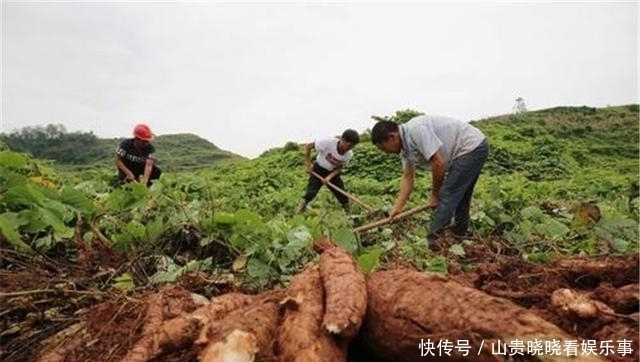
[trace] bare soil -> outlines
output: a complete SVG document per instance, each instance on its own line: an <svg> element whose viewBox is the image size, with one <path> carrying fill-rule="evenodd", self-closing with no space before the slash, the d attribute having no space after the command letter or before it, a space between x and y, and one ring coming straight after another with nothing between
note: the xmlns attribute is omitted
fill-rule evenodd
<svg viewBox="0 0 640 362"><path fill-rule="evenodd" d="M27 256L5 249L0 250L0 360L8 362L36 361L40 357L52 351L73 347L73 351L63 351L66 358L59 361L120 361L140 338L143 330L146 308L144 300L158 288L146 287L127 294L108 287L124 269L138 271L139 275L152 272L152 266L103 248L88 260L83 258L83 265L68 261L65 255L47 255ZM639 352L639 255L611 255L599 258L559 258L549 265L529 263L499 239L477 240L466 248L464 257L449 254L448 247L459 241L450 237L443 239L438 251L449 259L449 276L452 280L495 297L505 298L560 328L566 333L581 339L601 341L612 340L614 346L623 339L631 341L632 354L624 356L613 354L605 358L612 361L639 361ZM172 297L165 299L165 319L196 309L190 293L198 293L207 298L237 290L234 286L215 283L202 274L186 276L179 282L164 289L163 293ZM554 307L550 300L553 292L563 288L582 293L609 306L613 313L600 313L585 319ZM350 346L349 361L383 361L361 345L357 337ZM181 348L156 360L169 361L197 361L197 351L193 348ZM72 338L61 336L57 341L51 337L75 324L84 331L76 334L76 346L70 345ZM399 260L397 264L410 268L410 263ZM394 269L395 265L381 268Z"/></svg>

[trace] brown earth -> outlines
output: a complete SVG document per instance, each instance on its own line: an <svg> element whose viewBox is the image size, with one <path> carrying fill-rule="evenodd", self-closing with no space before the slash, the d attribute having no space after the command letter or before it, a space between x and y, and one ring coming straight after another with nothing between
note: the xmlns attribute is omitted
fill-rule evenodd
<svg viewBox="0 0 640 362"><path fill-rule="evenodd" d="M4 249L0 249L0 360L8 362L45 360L52 361L120 361L141 338L148 318L149 298L161 289L146 287L126 295L109 287L115 277L128 270L137 282L151 273L153 266L138 259L126 258L105 248L83 265L67 262L63 255L26 256ZM447 257L449 265L448 283L470 288L497 300L504 298L529 311L534 316L556 325L565 333L579 340L594 340L600 350L602 341L611 340L616 353L605 358L612 361L638 361L639 256L611 256L595 259L558 259L549 265L529 263L499 240L475 240L473 244L465 246L465 256L449 254L448 247L458 241L452 238L444 238L439 252ZM180 282L162 289L161 321L192 312L199 306L189 292L199 293L208 299L221 294L239 290L232 285L212 281L201 273L182 278ZM359 336L350 343L349 361L384 361L380 354L373 353L370 341L365 344ZM199 350L188 343L155 360L160 361L197 361ZM591 307L586 314L572 304L559 306L551 303L552 293L565 289L580 296L581 306ZM618 342L628 340L632 353L625 356L618 354ZM380 269L396 270L397 266L410 267L410 262L399 260ZM486 306L469 303L463 309L475 308L482 312ZM416 301L416 309L425 303L438 303L425 299ZM51 337L62 331L67 331L56 339ZM421 360L416 344L416 360ZM258 346L269 342L259 341Z"/></svg>

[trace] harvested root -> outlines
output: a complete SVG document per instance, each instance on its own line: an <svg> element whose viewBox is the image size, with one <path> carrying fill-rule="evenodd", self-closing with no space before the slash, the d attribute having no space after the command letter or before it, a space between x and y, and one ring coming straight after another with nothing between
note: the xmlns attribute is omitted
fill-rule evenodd
<svg viewBox="0 0 640 362"><path fill-rule="evenodd" d="M623 286L619 288L615 288L609 283L601 283L593 292L591 295L594 299L600 300L608 305L618 313L627 314L637 312L639 308L640 298L640 285L636 283Z"/></svg>
<svg viewBox="0 0 640 362"><path fill-rule="evenodd" d="M204 325L220 318L224 315L236 309L243 307L253 301L255 297L237 293L230 293L212 299L210 303L197 309L189 314L184 314L167 321L163 323L163 310L164 306L162 293L151 295L148 305L146 321L141 338L121 361L125 362L147 362L165 353L186 347L197 338ZM193 296L189 294L193 303ZM204 303L199 298L199 303Z"/></svg>
<svg viewBox="0 0 640 362"><path fill-rule="evenodd" d="M351 338L357 335L366 311L367 301L367 294L365 277L353 257L342 248L336 247L322 253L320 260L320 272L325 292L325 312L322 324L329 332Z"/></svg>
<svg viewBox="0 0 640 362"><path fill-rule="evenodd" d="M154 331L161 329L164 317L163 315L164 301L164 297L162 293L151 294L147 302L147 308L145 320L146 321L142 332L142 337L128 352L122 361L133 362L146 362L154 358L159 354Z"/></svg>
<svg viewBox="0 0 640 362"><path fill-rule="evenodd" d="M202 320L204 325L197 339L200 340L207 340L206 332L209 327L209 324L221 318L231 312L244 307L256 301L256 296L249 295L238 293L229 293L213 298L212 301L206 306L200 308L193 312L193 315L196 316Z"/></svg>
<svg viewBox="0 0 640 362"><path fill-rule="evenodd" d="M268 300L258 304L235 310L215 323L208 326L196 343L198 345L204 346L199 356L199 360L203 362L251 362L256 358L260 360L274 360L273 343L279 322L279 305L274 301Z"/></svg>
<svg viewBox="0 0 640 362"><path fill-rule="evenodd" d="M616 286L628 284L631 280L637 282L640 274L640 264L639 255L636 255L618 259L613 264L611 260L571 259L562 259L555 262L558 268L563 269L563 273L568 279L578 283L593 280L594 286L603 281L610 281Z"/></svg>
<svg viewBox="0 0 640 362"><path fill-rule="evenodd" d="M221 341L208 344L203 350L199 358L203 362L253 362L257 353L259 352L258 343L254 334L235 329Z"/></svg>
<svg viewBox="0 0 640 362"><path fill-rule="evenodd" d="M583 319L593 319L601 315L617 317L635 321L633 317L626 315L617 313L610 307L606 304L600 301L592 299L589 293L578 292L564 288L553 292L551 296L551 305L564 315L575 315Z"/></svg>
<svg viewBox="0 0 640 362"><path fill-rule="evenodd" d="M554 340L563 345L567 340L576 340L554 325L505 299L490 296L478 290L463 286L445 277L408 270L377 271L369 276L367 284L369 301L365 322L361 335L374 352L392 361L439 360L492 360L496 358L493 347L502 345L508 353L513 350L514 342L523 343L526 349L528 342L550 343ZM588 355L572 357L564 355L537 354L535 358L544 361L602 361L600 356ZM444 340L455 345L460 341L468 342L469 349L451 348L448 354L437 348ZM431 353L421 354L426 350L417 347L427 347L429 340L436 348Z"/></svg>
<svg viewBox="0 0 640 362"><path fill-rule="evenodd" d="M195 293L190 293L192 301L196 307L203 307L208 305L210 301L205 297L199 294Z"/></svg>
<svg viewBox="0 0 640 362"><path fill-rule="evenodd" d="M564 288L553 292L551 296L551 303L553 307L560 311L561 314L568 315L574 314L583 319L591 319L596 317L599 313L614 314L613 310L605 304L599 301L592 300L587 293L578 292Z"/></svg>
<svg viewBox="0 0 640 362"><path fill-rule="evenodd" d="M287 291L287 298L281 303L284 309L283 320L279 328L277 338L276 352L281 362L317 362L330 361L334 362L347 361L346 345L336 340L325 330L321 326L324 310L323 302L324 296L321 278L317 266L308 266L304 271L293 278Z"/></svg>
<svg viewBox="0 0 640 362"><path fill-rule="evenodd" d="M90 339L90 337L85 328L85 323L81 322L82 323L77 323L59 332L48 340L46 344L56 344L60 346L43 355L38 360L38 362L65 362L67 355L79 348Z"/></svg>
<svg viewBox="0 0 640 362"><path fill-rule="evenodd" d="M317 240L313 243L312 247L315 252L321 255L324 251L337 247L337 244L330 239L328 238L324 238Z"/></svg>

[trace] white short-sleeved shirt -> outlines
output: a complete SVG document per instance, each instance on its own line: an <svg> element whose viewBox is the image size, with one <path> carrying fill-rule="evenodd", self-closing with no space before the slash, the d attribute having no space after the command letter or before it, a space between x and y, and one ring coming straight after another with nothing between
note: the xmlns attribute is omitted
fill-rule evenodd
<svg viewBox="0 0 640 362"><path fill-rule="evenodd" d="M333 171L336 167L345 166L350 161L353 156L352 150L347 151L346 153L341 155L338 151L338 144L339 140L335 138L316 140L314 143L315 150L317 151L316 162L320 166L329 171Z"/></svg>
<svg viewBox="0 0 640 362"><path fill-rule="evenodd" d="M448 170L454 159L472 151L481 144L485 137L481 131L467 122L443 116L418 116L399 126L399 132L403 147L401 154L403 168L409 164L427 169L431 169L429 159L439 150L445 161L445 170Z"/></svg>

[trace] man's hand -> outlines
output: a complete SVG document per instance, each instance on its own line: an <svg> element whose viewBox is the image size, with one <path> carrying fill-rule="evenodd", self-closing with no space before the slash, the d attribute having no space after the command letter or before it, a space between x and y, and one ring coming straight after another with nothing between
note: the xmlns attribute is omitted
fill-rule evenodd
<svg viewBox="0 0 640 362"><path fill-rule="evenodd" d="M313 164L310 163L306 165L306 173L311 174L313 171Z"/></svg>
<svg viewBox="0 0 640 362"><path fill-rule="evenodd" d="M427 203L428 207L432 209L434 209L438 206L439 200L437 196L437 195L432 194L429 199Z"/></svg>
<svg viewBox="0 0 640 362"><path fill-rule="evenodd" d="M391 222L395 222L397 218L397 216L403 211L401 210L403 209L394 207L388 214L391 221Z"/></svg>
<svg viewBox="0 0 640 362"><path fill-rule="evenodd" d="M327 185L329 183L330 179L328 178L322 178L321 180L324 185Z"/></svg>
<svg viewBox="0 0 640 362"><path fill-rule="evenodd" d="M126 175L127 179L133 182L137 182L137 178L132 174L134 173L130 173Z"/></svg>

